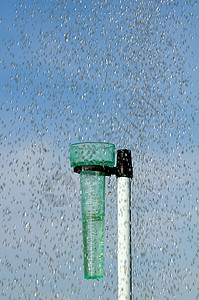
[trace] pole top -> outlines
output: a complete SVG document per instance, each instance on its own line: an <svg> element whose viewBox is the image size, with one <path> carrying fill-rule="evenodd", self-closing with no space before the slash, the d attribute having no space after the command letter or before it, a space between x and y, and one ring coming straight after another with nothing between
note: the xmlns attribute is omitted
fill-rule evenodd
<svg viewBox="0 0 199 300"><path fill-rule="evenodd" d="M116 170L117 168L116 176L119 177L124 177L133 178L133 172L132 163L131 154L131 150L125 149L121 149L117 150L117 163Z"/></svg>

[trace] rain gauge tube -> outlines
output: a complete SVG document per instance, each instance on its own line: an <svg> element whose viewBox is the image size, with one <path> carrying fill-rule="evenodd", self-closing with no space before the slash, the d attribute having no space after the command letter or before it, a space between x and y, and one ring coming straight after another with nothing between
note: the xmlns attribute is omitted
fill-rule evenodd
<svg viewBox="0 0 199 300"><path fill-rule="evenodd" d="M80 173L81 197L82 219L83 244L84 264L84 277L87 279L94 279L103 278L104 247L104 228L105 206L105 167L113 167L115 163L115 147L113 144L105 143L96 143L93 142L89 143L79 143L70 145L70 158L71 166L74 167L75 172Z"/></svg>
<svg viewBox="0 0 199 300"><path fill-rule="evenodd" d="M81 194L82 218L83 241L84 253L84 275L86 279L103 278L104 247L104 228L105 206L105 175L103 172L84 170L80 172Z"/></svg>
<svg viewBox="0 0 199 300"><path fill-rule="evenodd" d="M80 174L81 194L82 220L83 241L84 263L84 277L87 279L103 278L104 246L104 227L105 205L105 176L116 175L117 177L118 216L118 300L130 300L132 296L131 255L131 210L130 206L131 196L131 179L133 175L131 156L131 151L126 149L121 149L117 151L117 164L114 168L115 160L115 145L108 143L79 143L70 145L70 155L71 167L74 167L74 171Z"/></svg>

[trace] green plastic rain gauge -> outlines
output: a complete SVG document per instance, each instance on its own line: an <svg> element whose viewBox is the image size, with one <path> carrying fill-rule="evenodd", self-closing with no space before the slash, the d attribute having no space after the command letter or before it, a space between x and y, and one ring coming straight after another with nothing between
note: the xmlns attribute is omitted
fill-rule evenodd
<svg viewBox="0 0 199 300"><path fill-rule="evenodd" d="M131 224L130 219L130 181L133 175L131 157L131 151L126 149L121 149L117 151L117 164L115 168L115 145L110 143L85 142L70 145L70 159L71 167L74 167L74 171L80 174L82 221L83 243L84 265L84 277L87 279L94 279L103 278L104 248L104 228L105 206L105 176L117 175L118 217L118 299L130 299L131 295L131 239L130 228Z"/></svg>

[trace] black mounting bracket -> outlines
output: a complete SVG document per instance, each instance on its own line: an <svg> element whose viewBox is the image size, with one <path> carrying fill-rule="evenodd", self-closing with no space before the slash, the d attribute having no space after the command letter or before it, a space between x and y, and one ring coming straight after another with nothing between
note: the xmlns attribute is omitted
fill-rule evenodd
<svg viewBox="0 0 199 300"><path fill-rule="evenodd" d="M102 165L83 165L74 167L74 172L79 173L82 171L88 170L95 171L99 171L105 173L106 176L116 175L118 177L124 177L133 178L133 171L131 155L131 150L125 149L121 149L117 150L117 162L116 167L110 167Z"/></svg>

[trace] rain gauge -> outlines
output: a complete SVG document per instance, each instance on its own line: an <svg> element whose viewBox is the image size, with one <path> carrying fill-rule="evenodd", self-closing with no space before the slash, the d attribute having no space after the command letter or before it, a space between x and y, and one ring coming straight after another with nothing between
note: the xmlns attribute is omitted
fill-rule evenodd
<svg viewBox="0 0 199 300"><path fill-rule="evenodd" d="M132 298L131 267L131 208L130 204L131 198L131 181L133 174L131 155L131 151L127 149L123 149L117 150L117 163L115 168L115 145L110 143L86 142L82 143L70 144L70 159L71 167L74 167L74 171L80 174L82 221L83 245L84 267L84 277L87 279L96 279L103 278L104 248L104 238L105 198L105 176L117 175L117 193L118 215L118 299L124 299L128 300Z"/></svg>

